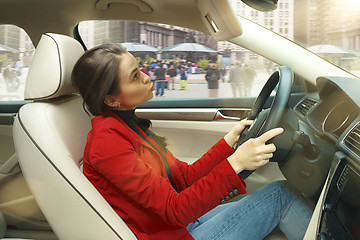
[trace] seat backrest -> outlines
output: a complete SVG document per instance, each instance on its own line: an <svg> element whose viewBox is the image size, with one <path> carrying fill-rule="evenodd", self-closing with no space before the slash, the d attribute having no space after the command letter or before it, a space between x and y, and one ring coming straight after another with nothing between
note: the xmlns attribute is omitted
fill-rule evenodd
<svg viewBox="0 0 360 240"><path fill-rule="evenodd" d="M40 208L59 239L137 239L122 220L82 173L81 168L82 158L86 141L87 134L91 128L91 119L82 108L82 99L76 92L71 83L71 72L74 65L83 52L82 46L74 39L67 36L55 34L44 34L38 45L29 71L25 89L25 98L35 101L22 106L16 117L13 128L14 141L20 164L24 177Z"/></svg>

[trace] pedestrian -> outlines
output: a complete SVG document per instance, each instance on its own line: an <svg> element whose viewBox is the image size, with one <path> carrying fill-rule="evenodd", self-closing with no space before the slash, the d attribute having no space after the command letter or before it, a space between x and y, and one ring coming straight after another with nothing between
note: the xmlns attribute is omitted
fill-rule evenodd
<svg viewBox="0 0 360 240"><path fill-rule="evenodd" d="M149 75L149 71L146 66L146 64L140 64L140 71L144 72L145 74Z"/></svg>
<svg viewBox="0 0 360 240"><path fill-rule="evenodd" d="M21 76L23 67L24 67L24 64L22 60L20 59L16 62L15 67L16 65L16 72L17 76Z"/></svg>
<svg viewBox="0 0 360 240"><path fill-rule="evenodd" d="M236 96L243 97L245 96L245 84L246 77L245 70L242 68L241 68L240 64L234 64L236 65L232 67L230 71L229 82L231 85L233 96L234 97L238 97Z"/></svg>
<svg viewBox="0 0 360 240"><path fill-rule="evenodd" d="M165 75L166 73L166 69L162 66L164 65L160 65L156 67L155 68L154 72L155 76L156 88L156 94L155 92L156 97L160 96L160 97L164 96L165 87L166 81L165 83L166 79Z"/></svg>
<svg viewBox="0 0 360 240"><path fill-rule="evenodd" d="M167 70L167 73L170 77L170 79L168 83L168 88L166 88L170 90L170 84L173 91L174 89L175 91L175 78L177 74L177 72L173 64L169 66L171 67Z"/></svg>
<svg viewBox="0 0 360 240"><path fill-rule="evenodd" d="M5 65L5 68L2 74L5 81L7 92L14 92L19 88L20 84L20 82L17 75L17 71L13 66L11 62L10 62Z"/></svg>
<svg viewBox="0 0 360 240"><path fill-rule="evenodd" d="M155 79L156 79L154 71L155 69L151 67L150 68L149 73L150 81L153 82L154 86L155 84Z"/></svg>
<svg viewBox="0 0 360 240"><path fill-rule="evenodd" d="M216 63L210 61L209 68L206 73L205 78L208 83L208 95L210 98L213 97L218 97L218 91L219 85L220 73L217 67Z"/></svg>
<svg viewBox="0 0 360 240"><path fill-rule="evenodd" d="M252 95L251 92L254 79L256 76L256 72L253 68L246 64L244 64L244 68L246 79L244 82L245 88L245 96L250 96Z"/></svg>
<svg viewBox="0 0 360 240"><path fill-rule="evenodd" d="M107 44L98 46L85 52L75 65L72 74L73 84L82 96L85 109L94 116L91 121L92 127L88 134L83 157L83 173L132 231L138 240L153 239L163 240L172 239L176 240L211 239L263 239L278 225L289 239L303 239L312 213L299 192L284 181L277 181L269 184L237 201L221 204L226 199L246 193L246 184L239 173L243 170L253 170L267 164L276 148L273 143L267 143L270 139L283 132L282 128L273 129L245 142L236 150L232 148L236 143L243 129L254 121L245 120L240 121L206 153L193 164L187 164L174 157L168 149L165 140L148 129L152 122L148 119L140 119L135 116L135 109L139 105L153 98L153 87L148 76L140 71L135 58L120 45ZM93 73L103 72L110 73L105 76Z"/></svg>
<svg viewBox="0 0 360 240"><path fill-rule="evenodd" d="M220 75L223 83L225 82L226 71L226 67L224 66L222 66L219 71L220 71Z"/></svg>
<svg viewBox="0 0 360 240"><path fill-rule="evenodd" d="M181 67L180 72L180 90L185 90L187 85L187 83L188 73L185 67Z"/></svg>
<svg viewBox="0 0 360 240"><path fill-rule="evenodd" d="M156 62L152 62L150 66L151 68L155 69L158 65Z"/></svg>

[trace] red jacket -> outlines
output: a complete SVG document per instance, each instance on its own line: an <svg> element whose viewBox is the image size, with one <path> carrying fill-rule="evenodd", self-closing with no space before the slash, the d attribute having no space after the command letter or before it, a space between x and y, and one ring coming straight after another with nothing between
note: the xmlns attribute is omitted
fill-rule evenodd
<svg viewBox="0 0 360 240"><path fill-rule="evenodd" d="M228 195L232 196L236 188L239 194L246 193L246 185L242 178L236 174L226 159L234 150L222 139L197 161L190 165L177 159L169 151L163 152L152 138L148 140L164 155L167 160L174 183L179 193L172 186L165 171L160 155L145 141L130 129L118 116L109 112L109 116L97 116L92 121L92 129L89 133L84 155L84 173L92 183L139 239L193 239L187 230L186 225L192 222L221 203L226 196L229 200Z"/></svg>

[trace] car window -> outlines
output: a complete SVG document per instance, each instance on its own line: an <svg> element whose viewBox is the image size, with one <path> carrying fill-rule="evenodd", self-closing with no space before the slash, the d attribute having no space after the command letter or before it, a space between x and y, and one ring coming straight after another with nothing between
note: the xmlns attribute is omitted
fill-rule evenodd
<svg viewBox="0 0 360 240"><path fill-rule="evenodd" d="M31 60L34 53L34 46L31 40L27 34L23 29L13 25L0 25L0 102L9 101L16 101L24 99L24 92L25 82Z"/></svg>
<svg viewBox="0 0 360 240"><path fill-rule="evenodd" d="M266 81L274 70L277 64L235 44L225 41L218 42L212 36L189 29L175 26L145 22L121 21L89 21L81 22L78 27L80 35L87 48L91 48L97 45L105 43L121 43L136 57L141 67L155 82L155 96L171 98L200 98L217 97L221 98L242 97L250 97L257 96ZM158 79L161 75L160 64L164 67L168 76L163 79ZM172 64L175 70L170 70Z"/></svg>
<svg viewBox="0 0 360 240"><path fill-rule="evenodd" d="M360 5L360 1L356 0L341 0L343 1L329 0L305 1L285 0L279 1L277 9L269 12L260 12L250 7L238 0L228 0L235 13L261 25L293 41L331 63L357 76L360 76L360 50L359 26L360 14L359 9Z"/></svg>

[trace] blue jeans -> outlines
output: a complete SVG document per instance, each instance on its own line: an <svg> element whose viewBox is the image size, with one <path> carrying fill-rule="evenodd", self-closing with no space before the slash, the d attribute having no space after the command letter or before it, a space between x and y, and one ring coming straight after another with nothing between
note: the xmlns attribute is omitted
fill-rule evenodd
<svg viewBox="0 0 360 240"><path fill-rule="evenodd" d="M162 96L164 95L165 84L166 85L165 81L156 81L156 91L155 95L158 96L159 96L159 93L161 97Z"/></svg>
<svg viewBox="0 0 360 240"><path fill-rule="evenodd" d="M302 240L305 234L312 212L299 192L291 187L286 181L278 181L269 184L246 196L238 201L220 205L202 216L194 222L187 225L188 230L195 240L238 240L242 239L251 240L259 240L264 239L277 225L289 240L296 239Z"/></svg>

